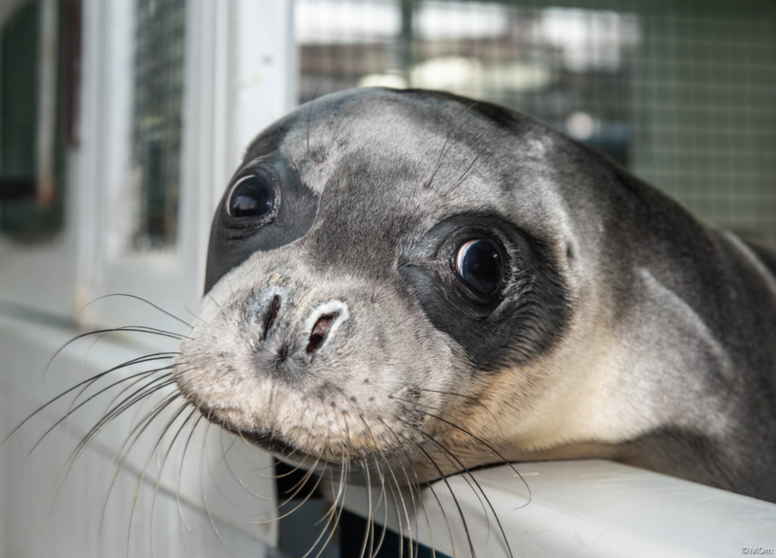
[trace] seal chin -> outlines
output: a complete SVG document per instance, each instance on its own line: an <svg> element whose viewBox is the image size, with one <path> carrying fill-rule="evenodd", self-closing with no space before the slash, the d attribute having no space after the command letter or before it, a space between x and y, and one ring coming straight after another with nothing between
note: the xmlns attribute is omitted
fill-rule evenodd
<svg viewBox="0 0 776 558"><path fill-rule="evenodd" d="M207 411L200 408L200 412L207 417L209 421L220 426L225 430L235 435L244 441L270 453L291 465L304 468L309 468L313 465L319 465L326 468L339 467L340 463L330 461L306 452L272 432L259 430L235 428L232 424L219 418L211 411Z"/></svg>
<svg viewBox="0 0 776 558"><path fill-rule="evenodd" d="M309 453L269 432L251 431L235 431L227 425L219 423L223 427L247 442L271 453L280 460L293 467L314 472L332 479L346 479L350 482L378 484L387 470L414 470L413 460L409 458L410 453L405 451L405 458L401 459L393 454L381 452L379 457L366 453L354 452L352 448L340 447L339 459L336 459L336 452L328 452L326 457ZM410 479L404 479L408 484ZM418 477L416 471L414 477Z"/></svg>
<svg viewBox="0 0 776 558"><path fill-rule="evenodd" d="M297 448L274 435L268 432L254 431L236 430L225 424L218 423L225 429L236 435L245 441L278 456L286 456L293 455L298 452Z"/></svg>

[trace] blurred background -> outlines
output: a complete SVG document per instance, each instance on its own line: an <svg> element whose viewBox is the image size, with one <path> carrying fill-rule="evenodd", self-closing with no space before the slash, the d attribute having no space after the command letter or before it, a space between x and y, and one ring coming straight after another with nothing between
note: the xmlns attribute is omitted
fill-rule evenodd
<svg viewBox="0 0 776 558"><path fill-rule="evenodd" d="M776 4L771 0L547 0L505 1L367 0L0 0L0 338L1 437L41 402L94 370L110 366L100 358L72 357L72 372L42 383L46 362L58 345L88 327L141 323L175 329L177 324L137 300L95 300L108 293L126 293L142 297L189 320L201 294L210 217L246 144L265 126L300 103L342 89L377 85L442 89L522 110L606 154L680 201L703 219L749 239L776 246ZM56 544L57 556L84 555L64 550L73 537L89 545L85 527L62 527L62 537L31 550L29 525L40 525L52 500L45 471L18 482L24 456L37 436L22 433L0 448L1 556L40 556ZM157 347L154 341L117 337L106 342L147 352ZM249 535L274 545L278 532L247 530ZM87 415L70 436L77 440L96 415ZM41 459L61 466L66 457Z"/></svg>

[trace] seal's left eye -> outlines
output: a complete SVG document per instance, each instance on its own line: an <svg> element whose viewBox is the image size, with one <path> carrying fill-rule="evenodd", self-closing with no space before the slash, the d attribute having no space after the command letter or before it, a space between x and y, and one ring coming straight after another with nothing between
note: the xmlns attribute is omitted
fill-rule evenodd
<svg viewBox="0 0 776 558"><path fill-rule="evenodd" d="M237 181L233 187L227 203L227 209L230 215L235 218L262 217L268 215L273 211L275 204L275 191L270 179L255 175L248 175Z"/></svg>
<svg viewBox="0 0 776 558"><path fill-rule="evenodd" d="M459 247L455 255L454 265L456 273L477 293L484 296L489 296L495 294L501 282L502 270L502 263L498 251L494 245L487 240L477 239L466 242Z"/></svg>

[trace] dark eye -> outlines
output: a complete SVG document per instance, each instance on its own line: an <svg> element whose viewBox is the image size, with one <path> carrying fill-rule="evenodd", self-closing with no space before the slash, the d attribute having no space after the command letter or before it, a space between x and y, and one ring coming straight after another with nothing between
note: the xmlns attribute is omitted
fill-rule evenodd
<svg viewBox="0 0 776 558"><path fill-rule="evenodd" d="M273 211L275 204L275 190L270 180L256 175L248 175L238 180L233 187L227 203L227 208L230 215L236 218L261 217L269 214Z"/></svg>
<svg viewBox="0 0 776 558"><path fill-rule="evenodd" d="M478 239L468 241L459 247L455 255L454 265L457 273L475 292L486 296L493 295L497 290L500 284L502 273L502 263L498 251L494 245L485 240Z"/></svg>

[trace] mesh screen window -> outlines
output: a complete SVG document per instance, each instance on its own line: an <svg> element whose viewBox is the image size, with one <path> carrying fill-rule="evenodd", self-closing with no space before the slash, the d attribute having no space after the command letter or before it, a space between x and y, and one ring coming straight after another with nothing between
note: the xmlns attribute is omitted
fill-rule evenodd
<svg viewBox="0 0 776 558"><path fill-rule="evenodd" d="M776 3L763 0L684 0L676 2L591 0L564 1L471 2L399 0L297 0L295 18L301 65L300 101L345 88L373 85L443 89L469 96L494 101L534 115L558 129L602 151L629 167L634 173L669 193L705 220L749 238L776 245L776 35Z"/></svg>
<svg viewBox="0 0 776 558"><path fill-rule="evenodd" d="M136 226L132 241L135 250L172 248L176 240L178 220L182 110L185 0L136 0L136 32L134 92L135 98L133 129L134 157L140 182Z"/></svg>

